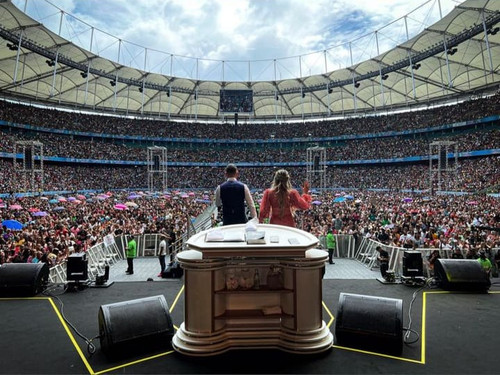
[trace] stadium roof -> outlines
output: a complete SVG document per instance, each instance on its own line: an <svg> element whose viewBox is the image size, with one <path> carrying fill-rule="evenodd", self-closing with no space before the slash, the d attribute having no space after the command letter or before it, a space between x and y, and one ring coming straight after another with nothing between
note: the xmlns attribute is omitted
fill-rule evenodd
<svg viewBox="0 0 500 375"><path fill-rule="evenodd" d="M257 119L291 119L314 118L357 112L371 112L428 103L432 101L474 93L487 87L495 87L499 84L500 47L500 0L468 0L455 7L451 12L423 31L386 52L347 67L320 74L280 80L256 81L222 81L204 80L159 74L123 65L82 48L53 32L21 11L8 0L0 0L0 62L0 89L3 97L19 97L26 100L49 103L79 109L89 109L146 116L206 120L219 120L224 116L219 111L219 93L221 89L252 89L254 94L254 107L250 117Z"/></svg>

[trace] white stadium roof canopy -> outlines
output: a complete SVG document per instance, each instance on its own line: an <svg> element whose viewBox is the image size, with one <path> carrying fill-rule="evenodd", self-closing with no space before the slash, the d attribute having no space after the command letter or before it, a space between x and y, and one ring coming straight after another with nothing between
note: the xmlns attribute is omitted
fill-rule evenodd
<svg viewBox="0 0 500 375"><path fill-rule="evenodd" d="M219 111L219 90L253 90L253 111L249 117L259 120L319 118L352 113L365 113L425 105L431 102L461 97L490 88L498 89L500 57L500 0L468 0L459 4L449 13L413 37L405 37L386 52L378 52L379 38L391 33L391 27L405 28L409 19L417 18L410 14L362 39L342 46L349 62L336 70L327 69L334 59L336 48L293 58L241 62L205 60L211 65L211 71L221 71L224 79L216 80L195 78L177 72L198 70L199 59L187 58L170 54L159 59L147 48L131 44L126 50L136 49L144 55L145 67L148 59L162 64L170 74L120 64L120 51L115 60L77 45L69 35L52 31L20 10L9 0L0 0L0 61L0 92L4 98L17 98L27 101L84 110L94 110L138 116L208 120L219 120L224 116ZM276 70L281 67L285 71L285 60L293 60L296 66L309 58L324 61L322 72L276 80ZM353 60L353 47L375 42L375 56L357 62ZM250 80L251 72L261 68L263 63L275 73L267 80ZM247 79L224 80L231 78L232 65L245 64L249 73ZM81 23L97 38L94 27ZM60 11L61 23L70 16ZM123 42L116 38L118 50ZM115 37L102 33L111 41Z"/></svg>

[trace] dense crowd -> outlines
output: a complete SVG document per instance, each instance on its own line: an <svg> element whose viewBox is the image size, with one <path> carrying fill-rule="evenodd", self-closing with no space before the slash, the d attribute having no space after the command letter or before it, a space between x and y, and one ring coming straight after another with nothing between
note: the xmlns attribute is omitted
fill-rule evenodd
<svg viewBox="0 0 500 375"><path fill-rule="evenodd" d="M0 231L0 264L6 262L30 262L45 261L52 265L62 261L73 252L84 251L110 234L136 233L136 234L165 232L172 229L178 236L185 232L188 221L200 214L213 199L213 194L208 192L182 192L170 190L168 194L153 194L139 193L133 198L127 192L112 192L82 196L77 194L72 198L50 197L44 196L4 199L0 204L0 213L2 220L15 220L24 225L23 230L11 230L5 226ZM402 235L411 234L414 248L436 248L443 251L458 249L469 258L476 258L478 251L486 251L492 258L500 244L500 199L485 195L430 195L385 191L352 190L348 193L339 191L313 193L314 203L309 210L297 212L297 222L301 228L317 236L324 236L330 228L336 233L372 238L389 245L402 247ZM137 206L122 210L116 208L117 203L127 204L127 200ZM260 203L262 191L253 193L255 202ZM337 197L344 198L337 203Z"/></svg>
<svg viewBox="0 0 500 375"><path fill-rule="evenodd" d="M434 137L424 136L416 138L408 138L396 137L352 140L326 146L326 160L344 160L385 159L418 156L425 156L429 154L429 143L438 140L444 140L457 143L457 152L473 151L496 148L500 143L500 131L496 129L487 129L473 132L439 134ZM67 136L45 133L33 133L27 134L13 130L9 132L0 132L0 151L13 153L16 141L35 140L43 143L44 156L53 156L83 159L143 161L147 160L147 145L121 144L105 142L96 138L89 140L75 139ZM234 153L234 148L219 148L211 143L204 146L199 144L194 148L167 147L168 151L168 161L173 162L220 162L224 163L235 162L289 162L306 161L306 150L302 147L295 148L287 147L279 148L238 145L239 153Z"/></svg>
<svg viewBox="0 0 500 375"><path fill-rule="evenodd" d="M189 220L202 212L213 198L211 193L223 179L223 167L169 167L166 174L170 196L142 194L135 209L117 210L114 205L125 202L127 193L117 189L147 190L148 176L147 166L124 166L80 164L44 163L43 174L27 175L16 169L10 159L0 159L0 193L9 193L0 204L1 220L18 220L24 229L17 231L3 227L0 234L0 263L45 261L52 265L62 261L73 251L84 251L108 234L160 232L172 229L179 234L184 233ZM415 164L358 165L327 167L323 175L327 191L314 191L316 203L310 209L296 214L302 228L318 236L323 236L330 227L337 233L371 237L394 246L401 246L401 236L409 233L415 237L415 246L443 249L457 248L473 259L481 249L493 254L491 249L500 246L498 232L490 229L500 227L500 207L498 198L476 193L490 189L497 192L500 179L500 156L460 160L455 171L441 172L441 190L475 193L470 195L436 195L438 178L434 175L431 189L429 163ZM296 137L325 137L413 129L499 115L500 94L490 98L471 101L448 107L386 116L369 116L317 122L276 124L272 123L209 124L125 118L43 109L0 101L0 120L51 128L114 134L172 137L230 139L288 139ZM500 132L495 126L479 126L461 133L429 134L412 138L394 137L343 141L327 146L327 160L379 159L428 155L430 142L436 137L457 142L459 152L499 148ZM0 135L0 152L13 152L15 141L35 139L44 143L44 155L91 159L145 161L147 144L114 143L44 132L24 132L4 127ZM219 147L169 148L167 161L220 163L237 162L300 162L305 160L305 148L254 148L247 145L234 150ZM240 167L240 180L248 185L259 203L263 189L269 187L276 167ZM105 198L87 194L81 199L48 203L53 197L43 196L42 191L61 191L77 196L87 190L110 192ZM305 167L288 167L294 187L309 179L313 188L319 187L321 174L307 175ZM24 191L39 192L35 197L16 198L14 193ZM174 193L174 189L193 189L192 194L182 198ZM352 197L336 203L334 198L344 195L347 190ZM156 175L155 190L162 190L161 176ZM21 205L19 209L10 209L15 204Z"/></svg>
<svg viewBox="0 0 500 375"><path fill-rule="evenodd" d="M388 115L364 115L342 119L335 119L320 121L271 123L244 122L240 121L237 125L231 122L226 124L206 122L169 121L165 119L140 119L119 117L46 109L0 101L0 119L9 122L27 124L47 128L122 135L133 135L172 138L213 138L215 134L218 139L279 139L317 137L328 137L344 135L374 133L415 129L483 118L490 115L497 115L500 102L500 94L491 97L466 101L456 105Z"/></svg>
<svg viewBox="0 0 500 375"><path fill-rule="evenodd" d="M18 171L14 171L11 160L0 160L0 191L9 193L27 191L68 191L92 189L97 190L126 189L148 189L148 172L146 166L132 167L119 167L95 165L78 165L44 164L43 185L41 183L41 174L35 174L34 184L31 183L30 175L24 175ZM348 166L328 167L325 171L325 187L352 189L353 188L403 190L426 190L430 188L430 173L428 163L410 165ZM497 191L500 178L500 156L492 156L483 158L460 160L456 172L441 172L441 190L472 192L483 191L490 188ZM220 182L223 175L223 167L168 167L167 172L167 188L214 189ZM269 187L273 174L277 167L262 167L256 168L240 167L241 180L249 185L251 189L263 189ZM305 167L287 167L296 186L306 179L310 179L313 188L320 187L320 174L307 175ZM154 181L157 191L162 189L161 174L154 174ZM433 181L433 190L438 191L438 178L434 172Z"/></svg>
<svg viewBox="0 0 500 375"><path fill-rule="evenodd" d="M189 221L203 212L207 206L207 201L193 195L187 198L179 195L151 195L138 193L134 199L127 192L109 192L101 195L76 195L72 197L49 197L45 196L4 199L0 204L0 215L3 223L7 220L15 220L23 225L22 230L9 229L10 225L4 225L0 231L0 264L7 262L46 262L52 266L61 262L71 253L85 251L96 243L101 242L106 235L157 233L174 233L178 239L185 232ZM127 209L116 209L121 202ZM136 208L127 206L127 202L135 204Z"/></svg>

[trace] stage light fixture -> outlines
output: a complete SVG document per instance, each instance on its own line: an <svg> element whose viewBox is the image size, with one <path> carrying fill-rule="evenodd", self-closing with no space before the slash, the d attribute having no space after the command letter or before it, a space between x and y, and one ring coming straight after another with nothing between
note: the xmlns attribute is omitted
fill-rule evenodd
<svg viewBox="0 0 500 375"><path fill-rule="evenodd" d="M488 29L487 32L488 35L495 35L500 31L500 27L495 27L494 29L492 28Z"/></svg>
<svg viewBox="0 0 500 375"><path fill-rule="evenodd" d="M359 82L355 82L354 86L357 88L361 87L360 86L360 83Z"/></svg>
<svg viewBox="0 0 500 375"><path fill-rule="evenodd" d="M17 50L18 47L16 47L18 46L10 43L7 43L6 45L9 49L9 50L13 51Z"/></svg>
<svg viewBox="0 0 500 375"><path fill-rule="evenodd" d="M114 80L110 80L109 82L111 86L114 86L112 87L116 86L116 82Z"/></svg>
<svg viewBox="0 0 500 375"><path fill-rule="evenodd" d="M332 94L333 93L333 89L331 88L328 89L328 94Z"/></svg>
<svg viewBox="0 0 500 375"><path fill-rule="evenodd" d="M80 74L83 79L84 77L84 79L88 77L86 76L88 76L86 72L81 72Z"/></svg>
<svg viewBox="0 0 500 375"><path fill-rule="evenodd" d="M55 66L55 62L56 61L47 59L46 62L49 67L51 67Z"/></svg>
<svg viewBox="0 0 500 375"><path fill-rule="evenodd" d="M382 80L387 80L389 76L387 75L389 74L386 74L382 76Z"/></svg>
<svg viewBox="0 0 500 375"><path fill-rule="evenodd" d="M138 89L139 92L143 93L143 89L144 88L140 87Z"/></svg>
<svg viewBox="0 0 500 375"><path fill-rule="evenodd" d="M450 56L455 54L458 50L457 48L451 48L451 49L447 51L448 55L450 55Z"/></svg>
<svg viewBox="0 0 500 375"><path fill-rule="evenodd" d="M418 70L421 66L421 64L419 63L415 64L412 65L413 70Z"/></svg>

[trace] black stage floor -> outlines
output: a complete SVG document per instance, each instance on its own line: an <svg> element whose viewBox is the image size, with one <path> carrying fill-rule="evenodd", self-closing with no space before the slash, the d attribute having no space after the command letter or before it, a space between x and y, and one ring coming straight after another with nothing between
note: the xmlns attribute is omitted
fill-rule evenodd
<svg viewBox="0 0 500 375"><path fill-rule="evenodd" d="M298 355L275 350L232 350L218 356L201 358L188 357L172 351L169 342L154 350L138 347L113 359L105 356L100 349L99 339L94 341L96 348L94 355L88 353L86 343L64 321L62 313L82 335L91 338L98 335L98 310L102 305L162 294L167 299L175 328L183 322L183 279L164 282L132 282L116 283L108 288L86 288L80 291L62 293L58 297L8 298L0 299L0 313L2 325L0 336L1 374L97 374L108 373L133 374L268 373L303 374L498 374L500 366L494 353L500 346L500 330L498 323L500 300L500 289L495 282L488 293L445 292L438 289L422 289L400 284L389 285L373 280L323 280L323 318L334 334L340 292L403 299L404 327L409 325L408 313L411 304L412 328L421 336L416 343L404 346L402 356L394 356L342 347L335 345L326 353ZM61 293L62 288L54 288L53 294ZM412 298L417 290L413 305ZM64 304L62 310L59 300Z"/></svg>

